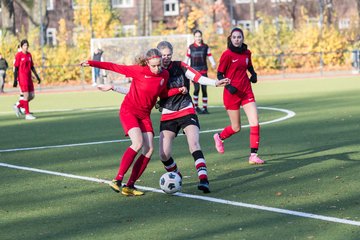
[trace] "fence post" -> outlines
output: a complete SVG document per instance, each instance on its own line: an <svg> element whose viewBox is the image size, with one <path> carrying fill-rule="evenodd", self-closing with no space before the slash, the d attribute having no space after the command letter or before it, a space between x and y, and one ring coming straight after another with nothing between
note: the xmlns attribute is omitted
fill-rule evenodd
<svg viewBox="0 0 360 240"><path fill-rule="evenodd" d="M323 76L323 53L321 50L320 55L320 75Z"/></svg>
<svg viewBox="0 0 360 240"><path fill-rule="evenodd" d="M358 49L352 51L352 56L351 63L353 68L352 73L355 74L359 74L360 72L360 50Z"/></svg>

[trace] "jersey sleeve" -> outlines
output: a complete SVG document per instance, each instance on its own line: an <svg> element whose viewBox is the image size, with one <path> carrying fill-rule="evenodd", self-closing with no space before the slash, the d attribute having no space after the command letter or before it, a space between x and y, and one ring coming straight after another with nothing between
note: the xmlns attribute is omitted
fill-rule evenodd
<svg viewBox="0 0 360 240"><path fill-rule="evenodd" d="M218 72L225 73L227 72L227 69L230 64L230 57L225 51L221 56L219 61Z"/></svg>
<svg viewBox="0 0 360 240"><path fill-rule="evenodd" d="M14 62L14 67L19 67L20 65L20 54L16 54Z"/></svg>
<svg viewBox="0 0 360 240"><path fill-rule="evenodd" d="M139 69L134 65L130 66L125 65L121 65L109 62L104 62L88 60L89 65L93 67L104 69L112 71L119 73L128 77L132 77L137 74Z"/></svg>

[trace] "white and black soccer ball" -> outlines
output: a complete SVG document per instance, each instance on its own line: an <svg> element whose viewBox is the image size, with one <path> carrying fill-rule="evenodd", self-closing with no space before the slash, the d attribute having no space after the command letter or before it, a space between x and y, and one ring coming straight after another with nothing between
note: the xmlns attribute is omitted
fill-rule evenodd
<svg viewBox="0 0 360 240"><path fill-rule="evenodd" d="M160 179L159 184L161 189L166 193L171 194L181 191L182 184L182 180L178 173L172 172L168 172L164 174L160 177Z"/></svg>

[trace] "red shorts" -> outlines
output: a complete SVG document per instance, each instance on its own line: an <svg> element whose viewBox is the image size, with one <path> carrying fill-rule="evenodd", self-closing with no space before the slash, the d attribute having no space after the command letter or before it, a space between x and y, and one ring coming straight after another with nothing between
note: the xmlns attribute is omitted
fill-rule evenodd
<svg viewBox="0 0 360 240"><path fill-rule="evenodd" d="M142 132L152 132L154 135L154 132L150 115L146 116L147 117L140 118L135 114L128 110L124 109L121 108L120 111L119 115L121 124L123 128L126 137L128 134L129 130L136 127L140 128Z"/></svg>
<svg viewBox="0 0 360 240"><path fill-rule="evenodd" d="M231 94L228 90L224 89L223 96L223 102L226 110L236 110L240 109L240 106L246 105L246 104L251 102L255 102L255 98L251 88L247 88L249 89L244 92L242 91L238 91L234 94Z"/></svg>
<svg viewBox="0 0 360 240"><path fill-rule="evenodd" d="M32 81L31 79L29 80L19 81L19 85L21 90L21 92L34 92L34 86Z"/></svg>

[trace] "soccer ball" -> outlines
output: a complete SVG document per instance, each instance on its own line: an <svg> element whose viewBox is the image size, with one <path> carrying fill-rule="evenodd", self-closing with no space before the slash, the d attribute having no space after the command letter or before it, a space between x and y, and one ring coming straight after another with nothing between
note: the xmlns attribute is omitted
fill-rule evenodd
<svg viewBox="0 0 360 240"><path fill-rule="evenodd" d="M172 194L181 190L182 182L182 180L178 173L172 172L167 172L160 177L160 181L159 182L160 187L165 193Z"/></svg>

